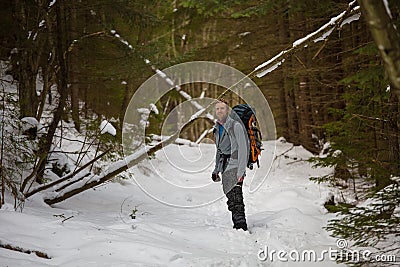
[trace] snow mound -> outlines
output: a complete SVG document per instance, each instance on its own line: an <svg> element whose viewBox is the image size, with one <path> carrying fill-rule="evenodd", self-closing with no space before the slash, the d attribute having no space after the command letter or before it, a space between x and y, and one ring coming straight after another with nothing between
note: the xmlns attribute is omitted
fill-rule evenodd
<svg viewBox="0 0 400 267"><path fill-rule="evenodd" d="M109 133L110 134L114 136L116 135L116 130L112 124L106 120L103 120L101 123L99 129L100 127L101 134Z"/></svg>

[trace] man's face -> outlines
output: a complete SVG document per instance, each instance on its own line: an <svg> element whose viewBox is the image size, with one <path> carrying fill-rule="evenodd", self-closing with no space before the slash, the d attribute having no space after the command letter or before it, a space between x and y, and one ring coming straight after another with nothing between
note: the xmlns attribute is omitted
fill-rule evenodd
<svg viewBox="0 0 400 267"><path fill-rule="evenodd" d="M229 110L228 111L228 107L225 103L221 102L218 102L215 107L216 115L219 121L223 121L227 118Z"/></svg>

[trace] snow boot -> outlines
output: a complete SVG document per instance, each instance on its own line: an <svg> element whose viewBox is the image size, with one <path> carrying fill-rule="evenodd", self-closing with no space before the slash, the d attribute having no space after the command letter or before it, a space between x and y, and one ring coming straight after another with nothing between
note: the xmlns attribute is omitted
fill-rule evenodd
<svg viewBox="0 0 400 267"><path fill-rule="evenodd" d="M247 229L247 225L245 216L245 212L243 199L242 186L242 182L238 182L236 186L231 189L226 195L228 199L227 203L228 207L228 210L231 211L232 215L233 227L235 229L243 229L245 232Z"/></svg>

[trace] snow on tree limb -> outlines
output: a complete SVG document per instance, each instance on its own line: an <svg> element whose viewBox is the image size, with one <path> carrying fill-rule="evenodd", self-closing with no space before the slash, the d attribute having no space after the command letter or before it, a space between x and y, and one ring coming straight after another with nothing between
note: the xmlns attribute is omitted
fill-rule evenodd
<svg viewBox="0 0 400 267"><path fill-rule="evenodd" d="M197 144L199 144L202 140L203 139L204 139L206 135L214 131L212 130L215 128L211 128L206 130L205 130L195 142Z"/></svg>
<svg viewBox="0 0 400 267"><path fill-rule="evenodd" d="M349 4L347 9L338 15L334 17L327 23L320 27L320 28L304 37L294 41L291 48L287 50L282 51L278 54L269 60L264 62L255 68L254 71L257 77L260 78L279 67L284 61L287 57L302 49L312 43L324 40L332 33L334 29L337 29L343 26L344 24L349 23L359 18L359 16L352 16L355 15L360 14L359 7L355 5L356 1L353 1Z"/></svg>
<svg viewBox="0 0 400 267"><path fill-rule="evenodd" d="M383 0L383 2L385 6L386 11L390 18L392 18L392 16L389 5L388 0Z"/></svg>
<svg viewBox="0 0 400 267"><path fill-rule="evenodd" d="M149 59L143 59L145 63L151 67L151 68L155 73L157 75L161 78L173 88L184 98L189 101L191 105L193 105L196 109L200 110L204 109L204 107L196 101L192 100L192 97L186 92L181 89L180 85L175 84L175 82L162 71L157 68L153 65ZM130 49L133 49L132 45L131 45L118 34L115 30L110 30L111 34L118 39ZM209 113L208 112L205 116L210 122L214 123L215 119L213 115Z"/></svg>
<svg viewBox="0 0 400 267"><path fill-rule="evenodd" d="M181 138L177 138L174 143L180 145L187 145L191 147L197 147L199 143L193 142L190 140ZM151 136L152 140L160 142L158 141L160 141L164 140L168 138L168 136L152 135Z"/></svg>
<svg viewBox="0 0 400 267"><path fill-rule="evenodd" d="M145 63L150 66L155 73L161 78L163 79L172 87L184 98L189 101L192 106L199 110L203 110L204 108L203 106L196 101L192 100L192 97L186 92L181 89L180 85L175 84L172 80L172 79L167 76L164 72L158 69L153 65L152 65L150 60L146 59L145 58ZM210 122L214 123L215 118L214 117L214 116L209 113L208 112L205 116Z"/></svg>
<svg viewBox="0 0 400 267"><path fill-rule="evenodd" d="M38 192L45 190L49 188L57 185L61 183L69 180L73 178L77 178L75 176L94 162L101 158L105 155L111 150L109 149L99 155L92 160L88 162L84 165L73 172L64 176L57 180L34 188L25 194L25 198L27 198Z"/></svg>

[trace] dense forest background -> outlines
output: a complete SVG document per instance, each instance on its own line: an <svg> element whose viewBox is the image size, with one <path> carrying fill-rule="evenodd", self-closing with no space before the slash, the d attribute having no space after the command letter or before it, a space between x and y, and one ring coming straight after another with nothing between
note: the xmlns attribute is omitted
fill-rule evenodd
<svg viewBox="0 0 400 267"><path fill-rule="evenodd" d="M15 179L13 167L6 164L7 142L13 133L2 130L2 151L1 170L3 194L5 189L26 194L28 185L33 179L40 184L44 184L43 173L52 150L51 145L56 131L62 121L72 121L79 132L95 130L103 118L115 123L118 136L112 140L114 150L120 150L121 130L126 108L136 89L153 74L155 68L162 69L181 62L204 60L224 63L248 74L258 65L282 51L291 47L294 41L312 32L349 7L348 1L333 1L295 0L285 1L265 0L261 1L211 0L206 1L176 0L159 1L155 0L106 0L88 1L3 0L0 4L0 59L7 74L11 74L18 86L18 96L10 96L3 90L0 104L4 115L11 102L15 121L25 117L33 117L40 121L47 121L46 134L40 137L38 149L28 156L31 168L24 171L24 179ZM336 199L331 204L351 221L338 221L331 226L335 233L363 242L369 239L368 235L355 235L362 225L381 227L380 238L386 233L399 233L399 217L395 214L399 207L399 184L392 178L400 175L399 120L399 100L392 87L377 47L363 14L360 19L344 25L330 34L324 41L309 45L288 57L280 67L262 78L254 79L268 101L274 115L278 135L297 145L301 145L316 154L324 153L324 158L314 158L317 165L335 167L331 176L314 178L319 182L329 182L336 187L353 192L358 201L376 197L378 193L391 188L390 198L383 200L360 222L351 210L355 204L341 206ZM222 89L212 85L193 84L184 88L191 96L198 97L203 93L208 97L217 97ZM157 104L164 114L185 100L176 93L172 92ZM195 141L203 131L212 125L202 120L183 136ZM390 4L391 22L400 30L400 2L392 0ZM47 103L53 107L50 117L45 117L44 107ZM153 117L152 127L163 120L162 114ZM2 127L11 120L2 116ZM238 102L239 98L231 97L232 105ZM387 222L392 228L380 224L379 220ZM159 134L158 127L149 130ZM30 138L37 138L34 132Z"/></svg>

